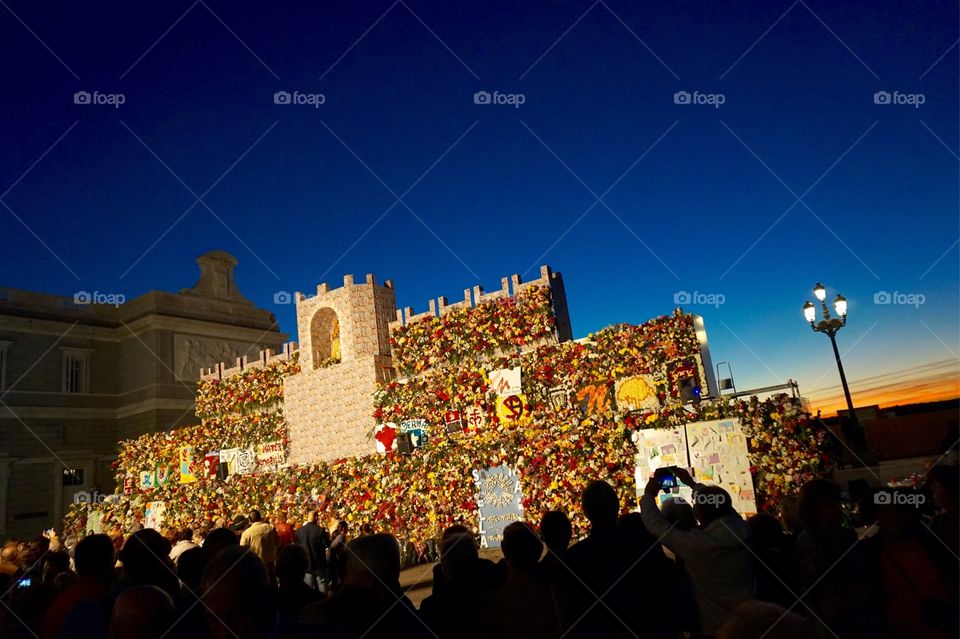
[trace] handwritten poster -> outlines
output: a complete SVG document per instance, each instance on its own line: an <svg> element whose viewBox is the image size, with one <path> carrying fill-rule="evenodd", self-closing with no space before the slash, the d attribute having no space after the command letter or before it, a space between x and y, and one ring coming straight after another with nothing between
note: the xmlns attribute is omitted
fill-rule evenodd
<svg viewBox="0 0 960 639"><path fill-rule="evenodd" d="M738 513L745 516L756 513L757 509L746 439L737 419L721 419L688 424L687 431L690 454L690 464L694 470L694 479L701 482L721 486L729 492L733 500L733 504Z"/></svg>
<svg viewBox="0 0 960 639"><path fill-rule="evenodd" d="M275 441L266 442L258 445L256 451L256 461L257 467L263 470L275 470L284 466L285 460L285 453L282 440L273 440Z"/></svg>
<svg viewBox="0 0 960 639"><path fill-rule="evenodd" d="M648 429L637 431L631 436L638 449L636 460L636 483L638 496L642 495L649 478L658 468L670 466L689 467L686 438L683 426L669 429ZM679 496L688 503L691 503L692 491L689 487L679 486L677 490L669 494L658 493L658 502L662 504L667 499Z"/></svg>
<svg viewBox="0 0 960 639"><path fill-rule="evenodd" d="M144 514L144 528L152 528L156 530L160 530L163 524L165 508L165 503L160 501L146 502Z"/></svg>
<svg viewBox="0 0 960 639"><path fill-rule="evenodd" d="M499 548L503 537L503 531L509 524L523 520L522 495L520 479L516 472L507 466L503 465L472 472L477 492L475 497L478 505L481 548Z"/></svg>

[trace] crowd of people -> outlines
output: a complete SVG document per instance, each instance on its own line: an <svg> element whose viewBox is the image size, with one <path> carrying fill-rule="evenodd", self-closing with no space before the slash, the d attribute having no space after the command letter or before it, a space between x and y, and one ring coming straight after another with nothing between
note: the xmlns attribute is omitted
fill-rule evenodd
<svg viewBox="0 0 960 639"><path fill-rule="evenodd" d="M667 493L657 475L645 487L638 512L625 513L616 493L605 481L592 481L581 495L581 507L590 524L589 534L574 544L567 512L545 512L537 527L519 521L504 528L498 561L482 557L475 532L462 524L444 530L438 541L439 561L432 569L432 592L416 608L400 586L401 548L396 539L368 524L354 530L342 521L329 530L312 511L299 526L280 517L268 522L257 510L208 531L139 529L124 539L101 534L60 540L53 532L33 540L6 542L0 560L0 636L12 638L148 638L258 639L292 637L438 637L543 637L760 638L857 637L938 639L958 636L958 580L960 527L957 466L932 467L921 490L866 488L854 496L855 508L845 508L840 486L817 479L780 505L779 515L759 514L744 520L733 508L729 493L719 487L699 484L682 468L669 471L692 490L692 504Z"/></svg>

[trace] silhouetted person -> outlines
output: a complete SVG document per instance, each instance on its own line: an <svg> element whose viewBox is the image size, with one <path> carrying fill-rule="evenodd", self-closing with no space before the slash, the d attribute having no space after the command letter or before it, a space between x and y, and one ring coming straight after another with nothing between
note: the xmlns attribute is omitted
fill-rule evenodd
<svg viewBox="0 0 960 639"><path fill-rule="evenodd" d="M844 526L839 487L826 480L817 479L807 482L801 489L799 500L799 513L803 523L803 530L797 537L794 549L794 592L803 597L803 603L795 609L804 614L811 610L818 620L839 638L867 636L879 632L876 606L877 602L876 584L868 582L863 548L857 545L857 534L851 529Z"/></svg>
<svg viewBox="0 0 960 639"><path fill-rule="evenodd" d="M276 622L273 593L270 587L266 566L258 556L248 549L236 546L221 551L211 559L205 568L202 581L202 596L209 630L213 639L265 639L270 633Z"/></svg>
<svg viewBox="0 0 960 639"><path fill-rule="evenodd" d="M506 582L488 595L486 607L487 624L495 636L520 639L551 639L562 634L559 604L552 587L537 569L538 562L544 546L533 530L525 523L515 522L504 529L501 547L508 569Z"/></svg>
<svg viewBox="0 0 960 639"><path fill-rule="evenodd" d="M709 636L714 635L738 603L753 598L755 591L753 568L753 557L747 546L749 531L746 522L734 511L729 494L720 487L698 484L683 468L675 468L674 472L680 481L693 488L694 513L700 527L685 531L671 525L660 512L655 499L660 490L659 479L651 478L646 487L641 502L642 519L650 533L661 543L683 561L684 569L689 578L700 617L700 633Z"/></svg>
<svg viewBox="0 0 960 639"><path fill-rule="evenodd" d="M203 571L209 558L206 549L198 546L184 551L180 556L177 565L177 575L182 583L181 589L174 601L176 612L176 620L170 631L171 636L186 636L200 638L209 636L203 607L200 602Z"/></svg>
<svg viewBox="0 0 960 639"><path fill-rule="evenodd" d="M337 525L327 551L328 579L331 590L335 591L339 587L346 564L346 546L348 539L348 525L346 521L340 520Z"/></svg>
<svg viewBox="0 0 960 639"><path fill-rule="evenodd" d="M77 574L77 580L56 599L44 615L40 635L42 639L50 639L58 635L75 607L83 601L89 606L89 617L99 619L99 627L105 629L108 610L104 600L112 583L115 579L115 555L112 541L105 535L89 535L78 543L74 551L74 563ZM67 632L67 636L84 636L72 630L83 631L78 627ZM97 625L97 622L91 619L89 626Z"/></svg>
<svg viewBox="0 0 960 639"><path fill-rule="evenodd" d="M294 621L298 616L302 608L321 599L322 594L305 583L305 576L308 565L307 551L301 546L297 544L287 544L281 548L277 558L276 574L278 582L277 603L277 612Z"/></svg>
<svg viewBox="0 0 960 639"><path fill-rule="evenodd" d="M878 534L863 542L872 574L867 578L880 584L886 635L889 639L944 639L960 636L958 625L957 582L958 561L929 528L922 524L920 513L920 493L907 489L890 489L877 494L884 497L878 500Z"/></svg>
<svg viewBox="0 0 960 639"><path fill-rule="evenodd" d="M202 548L207 557L207 561L211 559L215 556L222 550L239 545L240 541L239 536L229 528L221 527L213 530L208 534L204 541Z"/></svg>
<svg viewBox="0 0 960 639"><path fill-rule="evenodd" d="M960 493L960 469L953 465L938 465L929 470L927 476L927 487L934 510L934 514L930 522L930 528L944 544L955 556L960 554Z"/></svg>
<svg viewBox="0 0 960 639"><path fill-rule="evenodd" d="M305 623L322 624L348 630L368 639L407 637L415 638L429 636L429 632L417 615L415 608L403 592L399 584L400 562L399 544L390 534L377 534L356 538L348 543L345 550L347 560L341 589L330 598L306 607L301 611L300 620Z"/></svg>
<svg viewBox="0 0 960 639"><path fill-rule="evenodd" d="M475 624L465 626L463 622L464 616L476 612L476 605L494 588L502 584L499 567L488 560L480 559L473 535L462 525L454 525L445 530L441 538L440 549L441 556L439 564L434 568L434 580L432 594L422 601L420 608L421 615L434 632L440 636L474 637L481 634L481 628Z"/></svg>
<svg viewBox="0 0 960 639"><path fill-rule="evenodd" d="M295 541L306 550L308 558L308 580L310 584L322 592L326 590L329 579L327 572L328 564L326 554L330 544L329 534L325 527L318 525L318 514L315 510L307 513L305 524L295 532Z"/></svg>
<svg viewBox="0 0 960 639"><path fill-rule="evenodd" d="M569 565L575 576L566 580L563 606L565 628L573 637L630 637L636 635L651 637L676 637L678 586L675 569L638 518L625 517L623 523L619 525L620 501L614 489L605 481L592 481L581 496L582 509L590 524L589 535L569 549Z"/></svg>
<svg viewBox="0 0 960 639"><path fill-rule="evenodd" d="M167 631L174 619L174 605L170 595L156 586L148 585L130 587L117 597L113 609L109 633L110 639L158 639L166 635Z"/></svg>
<svg viewBox="0 0 960 639"><path fill-rule="evenodd" d="M146 528L133 533L125 542L119 554L119 559L122 565L120 580L114 584L111 593L114 599L125 590L133 586L150 585L156 586L165 591L172 598L177 596L179 584L173 563L169 558L171 544L154 529Z"/></svg>
<svg viewBox="0 0 960 639"><path fill-rule="evenodd" d="M784 606L791 606L797 598L791 594L789 585L792 581L792 539L786 535L780 521L771 514L761 513L750 517L747 521L750 531L749 542L755 556L754 569L757 582L756 599L774 603Z"/></svg>
<svg viewBox="0 0 960 639"><path fill-rule="evenodd" d="M566 572L567 552L572 536L572 525L566 514L559 511L549 511L542 516L540 524L540 533L547 550L540 562L540 571L548 581L554 582L562 578Z"/></svg>
<svg viewBox="0 0 960 639"><path fill-rule="evenodd" d="M815 631L807 620L777 604L754 600L748 600L738 605L717 633L716 639L809 639L816 636Z"/></svg>

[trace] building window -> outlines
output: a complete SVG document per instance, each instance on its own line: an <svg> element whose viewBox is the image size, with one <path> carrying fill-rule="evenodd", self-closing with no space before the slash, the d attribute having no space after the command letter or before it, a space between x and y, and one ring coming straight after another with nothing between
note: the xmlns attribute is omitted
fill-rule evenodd
<svg viewBox="0 0 960 639"><path fill-rule="evenodd" d="M89 377L90 349L63 348L63 379L62 390L66 393L89 393Z"/></svg>
<svg viewBox="0 0 960 639"><path fill-rule="evenodd" d="M6 389L7 387L6 374L7 376L8 347L12 342L8 341L0 340L0 389Z"/></svg>

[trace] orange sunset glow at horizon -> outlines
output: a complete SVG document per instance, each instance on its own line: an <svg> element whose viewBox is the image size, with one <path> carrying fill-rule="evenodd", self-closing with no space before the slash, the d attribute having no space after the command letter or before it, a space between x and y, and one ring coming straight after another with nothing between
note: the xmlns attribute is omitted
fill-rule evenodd
<svg viewBox="0 0 960 639"><path fill-rule="evenodd" d="M894 406L954 399L960 397L960 363L955 359L945 359L909 368L862 378L849 380L850 391L855 407L878 405L882 408ZM833 385L805 391L801 388L801 395L807 399L811 412L822 411L823 416L834 416L838 409L846 409L846 402L839 382Z"/></svg>

